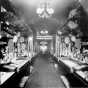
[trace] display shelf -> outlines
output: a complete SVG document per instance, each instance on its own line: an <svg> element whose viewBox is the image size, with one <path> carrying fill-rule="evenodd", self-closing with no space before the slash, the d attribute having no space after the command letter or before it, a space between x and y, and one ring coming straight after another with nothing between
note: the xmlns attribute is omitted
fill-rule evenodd
<svg viewBox="0 0 88 88"><path fill-rule="evenodd" d="M21 60L17 60L12 63L12 64L5 66L6 67L10 69L15 68L17 68L19 71L21 67L25 65L23 64L25 64L30 60L28 59L22 60L21 58ZM1 77L0 78L1 83L0 84L1 85L13 75L15 74L15 70L14 72L0 72Z"/></svg>
<svg viewBox="0 0 88 88"><path fill-rule="evenodd" d="M88 65L87 64L79 63L77 63L79 62L72 59L68 59L70 58L64 57L67 59L63 59L59 60L64 64L66 65L64 66L66 66L71 70L69 71L73 70L72 73L73 74L77 75L79 79L80 79L86 82L87 83L88 83L88 79L87 81L88 77L87 79L88 75L88 68L87 70L86 68L84 72L82 69L87 67ZM85 75L85 71L87 72Z"/></svg>

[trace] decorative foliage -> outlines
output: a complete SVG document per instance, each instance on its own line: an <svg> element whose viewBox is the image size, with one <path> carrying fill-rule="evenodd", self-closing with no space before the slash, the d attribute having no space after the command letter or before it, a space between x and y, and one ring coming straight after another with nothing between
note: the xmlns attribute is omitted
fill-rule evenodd
<svg viewBox="0 0 88 88"><path fill-rule="evenodd" d="M31 30L24 20L24 18L14 15L12 12L9 12L5 11L7 12L2 12L1 15L1 19L2 17L1 21L3 22L1 24L2 28L1 26L2 31L4 31L13 36L17 34L19 32L21 32L21 35L25 37L29 36L32 31Z"/></svg>
<svg viewBox="0 0 88 88"><path fill-rule="evenodd" d="M81 34L82 35L78 35L82 37L83 36L87 36L88 34L88 16L84 8L80 5L78 7L74 9L69 13L69 18L68 16L69 21L70 23L70 21L76 24L77 25L72 24L71 26L70 24L71 28L74 26L78 25L78 27L73 27L76 29L74 31L78 34L76 35ZM73 26L72 27L72 25L73 25ZM78 30L79 30L79 31L78 32ZM80 33L79 32L80 30Z"/></svg>

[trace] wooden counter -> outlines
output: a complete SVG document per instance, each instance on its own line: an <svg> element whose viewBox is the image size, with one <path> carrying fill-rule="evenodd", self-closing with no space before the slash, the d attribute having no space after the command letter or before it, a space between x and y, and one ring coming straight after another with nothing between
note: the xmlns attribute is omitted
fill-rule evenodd
<svg viewBox="0 0 88 88"><path fill-rule="evenodd" d="M19 60L21 59L17 60L12 64L4 66L7 68L11 68L9 69L13 68L13 69L17 68L19 70L30 60L28 59L23 60L25 59L21 60L23 59ZM0 72L0 77L1 75L0 80L0 85L1 85L6 82L9 78L13 76L16 72Z"/></svg>
<svg viewBox="0 0 88 88"><path fill-rule="evenodd" d="M86 67L88 65L81 65L77 63L77 62L66 57L64 58L66 59L62 59L59 61L63 64L63 68L68 71L68 72L72 74L76 77L81 81L85 84L84 85L88 86L88 80L86 80L86 76L84 71L81 70L81 69ZM88 72L88 68L86 71ZM66 69L65 67L67 67ZM88 74L88 73L87 72L87 74ZM88 77L88 76L87 75L87 77Z"/></svg>

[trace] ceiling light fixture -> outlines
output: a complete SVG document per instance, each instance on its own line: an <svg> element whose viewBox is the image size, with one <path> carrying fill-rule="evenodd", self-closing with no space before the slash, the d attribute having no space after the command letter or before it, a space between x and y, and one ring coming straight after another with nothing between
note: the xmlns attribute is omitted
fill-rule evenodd
<svg viewBox="0 0 88 88"><path fill-rule="evenodd" d="M46 1L42 3L41 2L40 7L37 8L36 13L37 13L39 17L43 18L47 18L51 16L52 16L53 12L54 14L54 9L50 7L49 6L50 3Z"/></svg>

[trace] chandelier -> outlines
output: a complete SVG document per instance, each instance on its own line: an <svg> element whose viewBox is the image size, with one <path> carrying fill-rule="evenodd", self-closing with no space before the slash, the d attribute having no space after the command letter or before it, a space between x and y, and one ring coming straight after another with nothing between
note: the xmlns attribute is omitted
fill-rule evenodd
<svg viewBox="0 0 88 88"><path fill-rule="evenodd" d="M46 18L51 17L54 12L54 9L50 7L49 6L49 2L43 2L43 4L42 2L38 8L37 7L36 13L37 13L39 17L44 18Z"/></svg>

